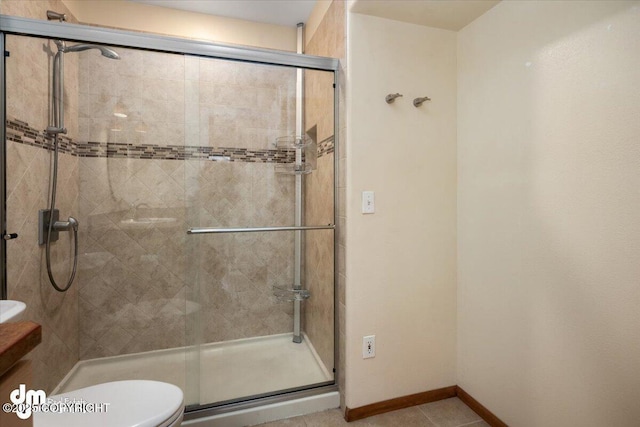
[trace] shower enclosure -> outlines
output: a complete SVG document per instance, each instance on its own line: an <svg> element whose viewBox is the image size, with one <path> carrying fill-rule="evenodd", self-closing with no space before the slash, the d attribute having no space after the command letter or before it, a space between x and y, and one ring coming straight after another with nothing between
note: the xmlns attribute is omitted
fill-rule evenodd
<svg viewBox="0 0 640 427"><path fill-rule="evenodd" d="M1 16L0 25L4 55L2 109L6 125L2 130L4 178L1 201L3 237L17 231L19 238L1 242L3 296L27 302L27 318L43 324L43 344L34 352L35 385L52 393L120 379L153 379L174 383L184 389L189 419L243 405L336 389L335 219L336 133L335 60L276 51L224 46L159 36ZM79 254L76 280L66 293L57 293L49 286L42 247L37 242L38 210L46 208L49 194L48 171L54 140L45 130L52 115L52 72L57 42L98 44L116 51L121 60L109 61L93 48L65 57L64 84L64 115L68 133L59 137L58 202L61 217L77 217ZM70 233L63 233L51 245L51 267L55 277L69 277L73 254Z"/></svg>

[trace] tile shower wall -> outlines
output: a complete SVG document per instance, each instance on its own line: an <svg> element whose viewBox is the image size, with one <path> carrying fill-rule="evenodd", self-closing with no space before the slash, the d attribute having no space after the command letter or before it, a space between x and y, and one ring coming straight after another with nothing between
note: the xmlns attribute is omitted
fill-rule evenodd
<svg viewBox="0 0 640 427"><path fill-rule="evenodd" d="M305 224L321 224L333 222L334 198L334 143L333 74L314 71L305 71L305 125L308 130L315 128L319 144L318 153L317 170L305 177ZM323 362L331 370L334 366L334 266L333 237L327 233L307 233L305 247L305 282L312 296L305 304L305 330ZM307 44L305 52L309 54L344 59L344 1L333 1L317 29Z"/></svg>
<svg viewBox="0 0 640 427"><path fill-rule="evenodd" d="M181 346L185 344L186 315L201 308L202 342L213 342L292 331L291 303L277 303L271 296L272 286L292 284L293 236L259 235L220 235L186 236L187 227L218 226L291 225L293 221L293 176L274 174L274 163L291 162L291 153L276 151L272 144L276 137L292 133L295 108L295 71L273 67L119 49L122 59L104 64L99 55L82 54L80 83L80 144L80 206L82 219L87 225L81 236L86 245L80 278L80 354L83 359ZM112 115L117 108L128 116L119 119ZM223 162L207 160L213 155Z"/></svg>
<svg viewBox="0 0 640 427"><path fill-rule="evenodd" d="M184 254L180 251L185 241L185 213L181 161L108 158L80 158L80 220L86 225L79 236L84 245L80 266L79 285L80 335L80 359L136 352L184 345L185 332L184 319L185 307Z"/></svg>
<svg viewBox="0 0 640 427"><path fill-rule="evenodd" d="M241 234L207 235L193 236L199 254L197 266L203 329L202 342L215 342L288 332L292 331L292 304L288 302L277 302L272 296L274 286L291 287L293 280L293 233L249 233ZM199 162L190 182L196 181L197 194L192 200L197 219L192 222L195 226L236 226L291 225L293 221L294 186L291 176L273 174L273 165L268 164Z"/></svg>
<svg viewBox="0 0 640 427"><path fill-rule="evenodd" d="M42 39L7 36L7 49L11 54L7 59L7 113L10 124L7 130L7 225L9 232L17 232L20 238L7 242L7 273L9 298L21 300L27 304L26 318L43 325L42 343L30 354L34 369L34 387L50 392L78 359L77 288L75 284L66 294L58 293L51 287L46 271L44 248L37 245L37 212L48 205L49 170L51 151L43 148L46 144L42 130L48 125L49 109L49 82L52 57L56 48L52 42ZM77 216L78 159L64 152L60 155L57 205L62 217ZM45 18L47 8L67 13L69 21L75 21L61 1L27 1L3 0L0 4L0 13L37 19ZM66 122L70 137L75 138L77 134L77 84L78 57L69 54L65 64ZM71 241L65 232L52 247L52 261L55 277L61 282L69 275Z"/></svg>
<svg viewBox="0 0 640 427"><path fill-rule="evenodd" d="M198 272L202 308L203 343L291 332L293 324L292 303L278 302L272 296L274 286L291 287L293 280L293 233L258 233L260 234L206 235L196 237L200 254ZM213 60L187 58L187 69L192 70L186 77L188 104L186 115L187 124L198 119L186 134L187 145L195 144L198 136L200 146L220 148L227 147L254 152L275 149L274 142L277 137L292 134L295 128L295 69ZM294 176L275 173L273 162L291 162L291 158L265 160L254 157L241 162L189 162L195 167L187 170L188 203L197 216L193 226L280 226L294 224ZM198 115L191 114L190 108L198 105ZM200 129L195 136L193 129Z"/></svg>
<svg viewBox="0 0 640 427"><path fill-rule="evenodd" d="M190 226L292 225L293 221L293 176L274 174L273 163L291 162L291 153L276 152L271 144L275 137L294 133L295 70L138 52L118 48L122 61L107 60L94 51L66 56L67 124L70 130L69 153L61 156L61 186L59 206L80 219L81 254L77 282L65 296L52 292L42 274L41 257L31 263L11 258L26 255L10 249L10 281L16 285L10 296L31 302L29 317L43 324L45 339L35 355L37 384L50 392L76 360L185 345L185 317L199 305L202 309L203 343L292 331L291 303L277 303L271 296L271 287L292 285L293 235L199 236L194 244L187 240L185 229ZM47 124L46 91L32 90L34 81L46 81L46 68L21 67L22 73L8 76L14 123L29 125L20 142L8 141L9 161L17 167L10 195L21 202L47 181L49 154L30 138ZM64 10L57 2L29 2L3 0L3 13L18 14L19 7ZM30 219L16 230L33 241L35 226ZM42 192L37 203L30 202L15 217L23 218L42 204ZM43 46L25 43L15 49L21 53L38 52ZM330 134L321 145L321 154L333 158ZM230 162L197 161L210 155L228 157ZM116 108L127 112L127 119L112 116ZM333 272L328 269L317 282L326 282ZM325 245L321 243L312 254L314 260ZM196 261L186 259L185 254L197 254ZM319 165L318 179L328 168ZM37 290L23 284L40 283ZM191 285L195 276L199 289Z"/></svg>

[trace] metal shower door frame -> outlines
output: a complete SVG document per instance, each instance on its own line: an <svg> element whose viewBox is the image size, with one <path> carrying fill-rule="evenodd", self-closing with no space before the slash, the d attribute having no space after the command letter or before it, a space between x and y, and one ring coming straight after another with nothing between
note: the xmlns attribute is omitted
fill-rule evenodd
<svg viewBox="0 0 640 427"><path fill-rule="evenodd" d="M339 62L336 58L328 58L290 52L206 42L159 35L112 29L76 24L37 20L4 15L0 15L0 107L0 118L3 122L0 131L0 299L7 299L7 238L10 232L7 228L6 216L6 112L6 35L26 36L103 44L121 47L210 58L333 72L334 78L334 176L333 195L334 201L333 226L327 228L333 228L334 258L334 370L334 379L332 384L322 384L316 387L290 391L280 395L268 396L221 407L210 408L205 405L187 414L187 418L193 419L218 413L228 412L338 390L339 343L338 260L338 233L344 232L337 227L336 221L339 210L338 184L340 151L339 136L339 84L338 80Z"/></svg>
<svg viewBox="0 0 640 427"><path fill-rule="evenodd" d="M0 32L10 34L67 40L71 41L84 42L169 53L183 54L222 59L226 59L257 63L295 67L335 72L338 71L339 61L334 58L321 57L290 52L251 47L237 46L151 34L89 26L77 24L45 21L9 16L0 14Z"/></svg>

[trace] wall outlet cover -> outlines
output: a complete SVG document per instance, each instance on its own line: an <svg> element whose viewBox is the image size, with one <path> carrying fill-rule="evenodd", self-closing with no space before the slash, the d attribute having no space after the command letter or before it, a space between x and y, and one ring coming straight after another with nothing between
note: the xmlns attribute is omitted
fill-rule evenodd
<svg viewBox="0 0 640 427"><path fill-rule="evenodd" d="M372 335L368 336L364 336L363 339L363 346L362 350L363 354L363 359L371 358L375 357L375 335Z"/></svg>

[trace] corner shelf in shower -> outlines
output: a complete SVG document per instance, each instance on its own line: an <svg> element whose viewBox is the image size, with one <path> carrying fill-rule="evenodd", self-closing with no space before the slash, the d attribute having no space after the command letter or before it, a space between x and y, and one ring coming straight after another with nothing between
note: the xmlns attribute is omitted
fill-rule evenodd
<svg viewBox="0 0 640 427"><path fill-rule="evenodd" d="M275 143L276 148L281 149L303 149L310 146L314 144L314 140L308 135L289 135L285 136L277 137Z"/></svg>
<svg viewBox="0 0 640 427"><path fill-rule="evenodd" d="M277 286L273 286L273 294L276 299L280 302L284 302L301 301L308 299L311 295L309 291L305 289L297 289L285 287Z"/></svg>
<svg viewBox="0 0 640 427"><path fill-rule="evenodd" d="M275 172L279 174L296 175L305 175L310 173L316 169L317 149L317 145L312 134L308 133L304 135L288 135L275 138L274 146L279 150L297 150L301 150L301 159L293 163L283 163L275 165Z"/></svg>
<svg viewBox="0 0 640 427"><path fill-rule="evenodd" d="M294 163L287 163L283 164L275 164L275 172L280 174L297 175L303 175L310 174L313 170L312 165L308 163L304 163L299 165Z"/></svg>

